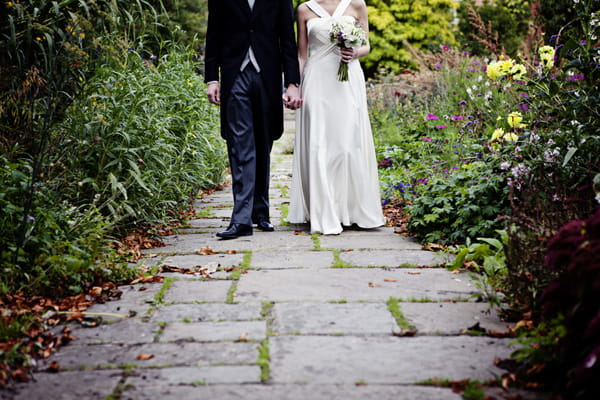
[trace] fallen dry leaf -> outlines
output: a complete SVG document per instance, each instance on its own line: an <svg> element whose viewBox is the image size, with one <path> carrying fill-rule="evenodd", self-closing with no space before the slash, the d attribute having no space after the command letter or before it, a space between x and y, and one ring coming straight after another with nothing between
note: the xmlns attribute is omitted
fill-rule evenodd
<svg viewBox="0 0 600 400"><path fill-rule="evenodd" d="M368 284L369 287L381 287L381 285L377 284L372 284L374 283L370 282Z"/></svg>
<svg viewBox="0 0 600 400"><path fill-rule="evenodd" d="M422 273L418 271L417 271L408 271L407 273L411 275L418 275Z"/></svg>
<svg viewBox="0 0 600 400"><path fill-rule="evenodd" d="M392 330L392 334L395 336L402 337L410 337L415 336L417 332L415 328L414 330L412 327L408 329L404 328Z"/></svg>
<svg viewBox="0 0 600 400"><path fill-rule="evenodd" d="M143 361L148 360L154 358L154 355L152 354L140 354L136 356L137 361L138 360L142 360Z"/></svg>
<svg viewBox="0 0 600 400"><path fill-rule="evenodd" d="M200 255L212 255L217 254L213 249L208 246L203 246L197 253Z"/></svg>
<svg viewBox="0 0 600 400"><path fill-rule="evenodd" d="M433 243L426 243L422 245L423 250L434 251L440 251L444 250L445 246L441 244Z"/></svg>
<svg viewBox="0 0 600 400"><path fill-rule="evenodd" d="M229 250L228 249L227 254L237 254L237 251L235 250Z"/></svg>
<svg viewBox="0 0 600 400"><path fill-rule="evenodd" d="M385 278L384 281L385 282L396 282L396 280L394 279Z"/></svg>
<svg viewBox="0 0 600 400"><path fill-rule="evenodd" d="M248 334L249 333L246 332L242 333L238 339L239 342L247 342L248 340Z"/></svg>
<svg viewBox="0 0 600 400"><path fill-rule="evenodd" d="M304 232L300 230L296 230L292 233L295 235L300 235L304 234Z"/></svg>
<svg viewBox="0 0 600 400"><path fill-rule="evenodd" d="M52 361L48 367L47 370L48 372L52 372L55 373L60 371L60 367L58 363L56 361Z"/></svg>

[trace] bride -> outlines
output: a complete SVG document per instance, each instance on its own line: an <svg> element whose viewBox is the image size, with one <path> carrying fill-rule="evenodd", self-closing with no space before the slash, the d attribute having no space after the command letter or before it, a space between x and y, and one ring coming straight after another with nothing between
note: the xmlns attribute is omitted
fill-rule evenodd
<svg viewBox="0 0 600 400"><path fill-rule="evenodd" d="M357 225L362 228L375 228L385 224L380 202L376 160L367 107L364 73L357 59L368 54L370 50L368 43L358 48L341 48L330 41L329 32L333 22L357 21L368 35L368 20L365 0L311 0L300 5L297 10L298 36L298 54L302 76L301 89L303 100L302 108L296 112L296 133L288 218L289 223L310 223L310 231L325 234L340 234L345 226ZM340 61L348 63L348 81L339 81L337 73Z"/></svg>

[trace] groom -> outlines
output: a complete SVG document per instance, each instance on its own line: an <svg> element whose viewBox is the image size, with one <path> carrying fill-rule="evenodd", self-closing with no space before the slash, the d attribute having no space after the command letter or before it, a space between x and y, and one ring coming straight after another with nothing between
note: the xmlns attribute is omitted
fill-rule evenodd
<svg viewBox="0 0 600 400"><path fill-rule="evenodd" d="M298 87L300 78L293 24L293 10L291 0L208 0L209 9L205 56L205 80L208 85L207 94L210 102L221 106L221 135L226 140L233 184L234 207L230 224L227 230L217 233L218 238L230 239L253 234L252 223L256 224L258 229L265 231L275 230L269 219L269 201L268 194L270 170L270 153L273 141L281 137L283 130L283 103L290 109L298 109L302 102Z"/></svg>

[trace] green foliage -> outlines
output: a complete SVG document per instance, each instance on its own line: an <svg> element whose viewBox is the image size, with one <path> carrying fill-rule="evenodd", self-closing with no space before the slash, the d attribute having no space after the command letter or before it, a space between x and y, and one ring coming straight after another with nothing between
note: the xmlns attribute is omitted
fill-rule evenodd
<svg viewBox="0 0 600 400"><path fill-rule="evenodd" d="M57 136L62 138L65 152L52 162L54 166L49 173L55 177L66 176L60 181L58 189L75 202L96 203L103 214L111 216L123 229L135 224L162 223L186 209L201 188L213 187L221 182L226 160L224 145L218 134L218 111L209 105L204 96L205 89L201 76L194 73L195 64L192 53L174 49L159 59L144 60L133 53L122 55L130 60L122 70L109 67L99 69L88 85L84 94L69 108L64 121L57 128Z"/></svg>
<svg viewBox="0 0 600 400"><path fill-rule="evenodd" d="M492 306L500 306L503 299L499 293L503 286L507 273L505 251L505 246L509 240L506 231L497 231L498 235L501 239L491 238L477 238L476 243L471 243L470 239L467 239L466 244L449 249L450 252L456 253L456 257L452 263L450 268L457 268L466 267L474 270L477 274L470 274L476 285L482 292L481 295Z"/></svg>
<svg viewBox="0 0 600 400"><path fill-rule="evenodd" d="M0 156L0 243L2 250L0 254L0 294L20 291L26 287L29 293L41 293L59 295L78 293L83 285L101 277L119 280L125 277L127 272L116 267L110 269L106 263L98 261L100 255L111 253L105 238L108 226L94 207L76 207L61 199L58 194L39 182L30 205L27 209L23 203L23 191L29 189L31 166L26 162L13 163Z"/></svg>
<svg viewBox="0 0 600 400"><path fill-rule="evenodd" d="M489 54L489 50L479 41L475 37L482 39L486 35L477 28L484 28L487 32L491 27L491 32L497 35L499 50L504 49L508 55L515 56L523 44L523 39L528 33L531 17L530 12L532 0L492 1L476 2L472 0L461 1L458 10L458 28L457 39L462 45L464 49L479 55ZM484 25L480 27L473 19L473 15L469 13L470 9L476 11Z"/></svg>
<svg viewBox="0 0 600 400"><path fill-rule="evenodd" d="M367 75L371 76L380 71L390 71L396 74L405 68L414 68L413 57L405 43L417 49L433 49L443 45L453 45L455 41L451 26L454 10L457 6L457 2L452 0L375 0L369 2L368 8L369 16L371 53L363 60Z"/></svg>
<svg viewBox="0 0 600 400"><path fill-rule="evenodd" d="M433 178L427 185L427 191L423 193L411 204L406 207L411 217L408 226L409 230L417 235L420 240L429 242L450 243L463 242L470 237L491 237L497 229L502 228L503 223L497 220L497 216L503 212L506 204L507 189L503 177L489 167L486 163L479 162L466 166L461 170L444 177Z"/></svg>

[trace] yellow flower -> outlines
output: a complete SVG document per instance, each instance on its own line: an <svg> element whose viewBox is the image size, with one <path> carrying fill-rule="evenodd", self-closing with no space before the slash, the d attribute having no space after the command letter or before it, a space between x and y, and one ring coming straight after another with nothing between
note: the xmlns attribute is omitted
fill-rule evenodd
<svg viewBox="0 0 600 400"><path fill-rule="evenodd" d="M8 1L5 3L7 7L12 7L15 5L10 1Z"/></svg>
<svg viewBox="0 0 600 400"><path fill-rule="evenodd" d="M527 71L525 66L521 64L516 64L511 68L510 73L514 80L522 80L526 75Z"/></svg>
<svg viewBox="0 0 600 400"><path fill-rule="evenodd" d="M521 127L522 115L520 112L513 112L511 113L510 113L507 119L509 125L513 128L517 128Z"/></svg>
<svg viewBox="0 0 600 400"><path fill-rule="evenodd" d="M85 39L85 33L81 32L80 34L79 32L79 36L81 39Z"/></svg>
<svg viewBox="0 0 600 400"><path fill-rule="evenodd" d="M543 66L548 69L553 67L554 65L554 56L552 55L544 54L540 56L540 59Z"/></svg>
<svg viewBox="0 0 600 400"><path fill-rule="evenodd" d="M491 140L492 142L498 140L504 136L505 134L504 130L502 128L499 128L495 129L492 135Z"/></svg>
<svg viewBox="0 0 600 400"><path fill-rule="evenodd" d="M509 73L514 63L514 61L510 59L502 61L499 62L499 67L504 76L505 75Z"/></svg>
<svg viewBox="0 0 600 400"><path fill-rule="evenodd" d="M552 57L554 57L555 53L555 51L553 47L549 46L543 46L538 49L538 54L541 56L545 55L549 55Z"/></svg>
<svg viewBox="0 0 600 400"><path fill-rule="evenodd" d="M43 38L38 36L37 38L36 36L36 40L38 41L42 41L43 39Z"/></svg>
<svg viewBox="0 0 600 400"><path fill-rule="evenodd" d="M501 70L498 62L492 62L487 66L486 71L486 73L489 78L493 80L501 79L504 75Z"/></svg>
<svg viewBox="0 0 600 400"><path fill-rule="evenodd" d="M503 139L507 141L517 141L518 139L518 135L517 135L513 132L508 132L504 134Z"/></svg>

